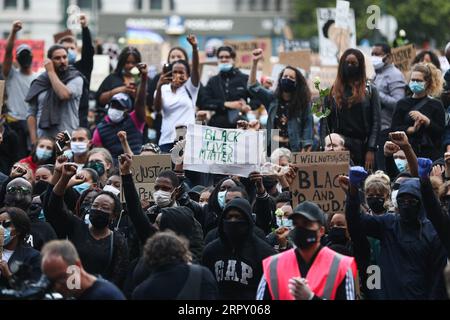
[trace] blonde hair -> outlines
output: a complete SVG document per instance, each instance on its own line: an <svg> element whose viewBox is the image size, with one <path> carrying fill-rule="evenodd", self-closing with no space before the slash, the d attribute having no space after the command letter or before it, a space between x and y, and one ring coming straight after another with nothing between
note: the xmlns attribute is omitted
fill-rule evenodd
<svg viewBox="0 0 450 320"><path fill-rule="evenodd" d="M436 97L440 96L443 89L443 81L442 72L438 69L431 63L419 63L412 66L410 77L411 79L412 72L419 72L423 74L426 85L426 93L431 96Z"/></svg>
<svg viewBox="0 0 450 320"><path fill-rule="evenodd" d="M374 181L379 181L386 185L390 194L390 186L391 182L389 176L384 173L384 172L380 170L378 171L377 171L373 174L367 177L367 178L365 182L365 190L367 190L370 184Z"/></svg>
<svg viewBox="0 0 450 320"><path fill-rule="evenodd" d="M390 182L390 178L382 171L377 171L366 179L364 187L365 192L366 194L369 189L374 189L377 193L381 193L387 195L386 198L385 204L384 206L386 210L388 210L392 209L392 204L390 200L391 191Z"/></svg>

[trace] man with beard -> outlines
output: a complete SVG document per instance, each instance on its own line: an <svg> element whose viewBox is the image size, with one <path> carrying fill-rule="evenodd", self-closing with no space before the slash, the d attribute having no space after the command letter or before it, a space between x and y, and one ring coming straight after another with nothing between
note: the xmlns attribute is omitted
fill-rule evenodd
<svg viewBox="0 0 450 320"><path fill-rule="evenodd" d="M12 29L7 41L2 73L6 80L7 106L7 120L9 127L12 131L16 132L19 139L19 143L17 143L15 152L18 160L28 155L28 130L26 120L29 106L24 100L32 82L38 75L32 71L33 54L31 47L26 44L19 45L16 49L16 59L19 65L18 69L13 67L13 49L17 33L21 30L23 25L21 21L15 21L12 25Z"/></svg>
<svg viewBox="0 0 450 320"><path fill-rule="evenodd" d="M25 211L29 216L31 223L31 230L30 235L26 242L32 247L39 251L42 248L44 244L57 238L55 231L49 224L42 219L43 214L41 214L42 208L37 200L32 204L32 184L23 178L19 177L14 179L7 184L4 204L8 207L16 207Z"/></svg>
<svg viewBox="0 0 450 320"><path fill-rule="evenodd" d="M38 137L46 136L53 137L66 130L70 132L79 127L79 105L83 90L84 77L81 73L68 63L68 52L66 48L60 45L53 45L48 51L45 66L46 72L42 73L32 84L25 100L30 104L30 107L27 120L32 143L35 143Z"/></svg>

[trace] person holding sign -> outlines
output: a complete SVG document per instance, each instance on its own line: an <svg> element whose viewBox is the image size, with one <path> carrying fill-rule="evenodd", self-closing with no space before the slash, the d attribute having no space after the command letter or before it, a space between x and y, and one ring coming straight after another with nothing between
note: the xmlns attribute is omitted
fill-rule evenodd
<svg viewBox="0 0 450 320"><path fill-rule="evenodd" d="M181 125L195 124L195 120L196 102L199 90L200 79L199 70L199 59L197 38L193 35L189 35L187 39L191 46L193 51L192 72L187 61L183 60L176 61L172 66L172 70L164 74L160 79L158 83L154 101L154 105L155 111L159 112L162 110L163 117L161 131L161 136L158 143L162 152L168 152L173 148L176 137L175 127Z"/></svg>
<svg viewBox="0 0 450 320"><path fill-rule="evenodd" d="M313 140L313 117L311 111L311 93L305 79L298 69L288 66L282 71L279 76L277 89L275 93L264 88L257 82L256 75L258 62L263 58L263 49L257 49L253 51L253 63L249 83L249 92L256 98L261 100L264 105L268 107L267 133L268 151L272 143L272 139L282 147L288 148L293 152L311 151ZM276 129L280 130L279 134L272 137L271 130Z"/></svg>
<svg viewBox="0 0 450 320"><path fill-rule="evenodd" d="M350 151L351 158L356 165L364 165L369 171L374 169L375 152L377 149L377 141L380 129L380 102L377 88L373 85L367 82L366 75L365 59L363 53L356 49L347 49L341 57L339 64L337 77L332 87L330 96L325 101L326 109L331 109L331 114L326 118L321 120L321 141L327 135L332 132L340 134L344 137L347 146Z"/></svg>
<svg viewBox="0 0 450 320"><path fill-rule="evenodd" d="M413 66L409 86L413 93L413 97L406 97L398 102L392 119L391 131L403 131L407 134L415 153L419 157L429 158L435 160L442 156L442 142L445 130L445 110L442 104L439 100L432 98L432 96L438 96L442 89L442 81L440 71L432 64L418 64Z"/></svg>

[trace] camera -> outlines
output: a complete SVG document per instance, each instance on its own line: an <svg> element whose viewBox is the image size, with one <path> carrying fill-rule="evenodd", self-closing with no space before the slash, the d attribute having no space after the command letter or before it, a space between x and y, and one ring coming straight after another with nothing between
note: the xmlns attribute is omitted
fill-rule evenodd
<svg viewBox="0 0 450 320"><path fill-rule="evenodd" d="M58 153L62 154L64 150L65 147L70 144L71 138L71 137L68 131L64 131L64 136L63 140L58 140L56 141L56 145L58 149Z"/></svg>
<svg viewBox="0 0 450 320"><path fill-rule="evenodd" d="M163 70L163 74L165 74L171 71L172 71L172 64L168 63L166 63L165 65L164 63Z"/></svg>

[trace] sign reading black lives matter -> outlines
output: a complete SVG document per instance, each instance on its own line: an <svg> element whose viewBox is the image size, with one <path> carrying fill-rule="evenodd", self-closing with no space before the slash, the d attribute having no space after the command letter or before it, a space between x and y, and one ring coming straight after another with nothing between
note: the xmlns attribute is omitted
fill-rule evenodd
<svg viewBox="0 0 450 320"><path fill-rule="evenodd" d="M188 126L186 138L186 144L184 158L184 169L198 172L220 174L226 174L247 177L252 172L260 170L265 159L266 151L266 130L257 131L236 129L225 129L192 124Z"/></svg>
<svg viewBox="0 0 450 320"><path fill-rule="evenodd" d="M154 188L157 176L163 171L172 169L172 164L170 154L165 154L162 155L133 156L133 161L130 169L132 173L134 183L140 199L148 201L153 201L153 196ZM125 202L123 189L122 187L121 197L121 201Z"/></svg>
<svg viewBox="0 0 450 320"><path fill-rule="evenodd" d="M341 175L348 175L349 167L350 155L348 151L340 152L330 152L294 153L292 164L298 167L297 177L291 186L294 207L306 200L314 202L326 213L345 213L345 192L339 187L338 178Z"/></svg>

